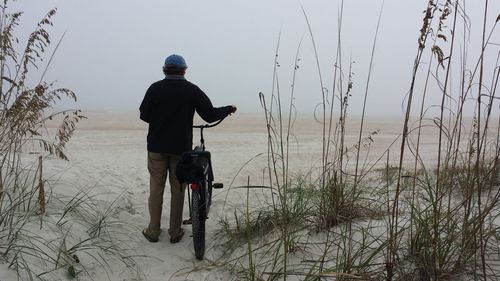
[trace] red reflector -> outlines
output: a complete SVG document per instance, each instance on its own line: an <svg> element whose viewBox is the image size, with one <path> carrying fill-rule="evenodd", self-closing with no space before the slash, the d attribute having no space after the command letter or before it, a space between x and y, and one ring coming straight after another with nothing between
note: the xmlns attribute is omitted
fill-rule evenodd
<svg viewBox="0 0 500 281"><path fill-rule="evenodd" d="M199 188L199 185L197 183L193 183L191 184L190 185L192 190L195 190Z"/></svg>

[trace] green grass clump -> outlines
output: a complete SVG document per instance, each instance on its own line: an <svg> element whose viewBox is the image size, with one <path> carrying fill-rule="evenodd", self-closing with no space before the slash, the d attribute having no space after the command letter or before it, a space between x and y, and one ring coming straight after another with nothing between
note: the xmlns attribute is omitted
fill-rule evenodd
<svg viewBox="0 0 500 281"><path fill-rule="evenodd" d="M235 209L233 218L223 218L219 220L219 231L216 236L220 238L222 242L220 245L233 250L237 247L247 243L248 239L255 239L274 232L285 224L298 228L311 224L314 217L314 210L309 209L317 193L313 188L306 186L304 182L299 180L296 187L290 189L287 204L287 210L283 210L278 207L271 204L262 206L251 211L247 215L245 210Z"/></svg>

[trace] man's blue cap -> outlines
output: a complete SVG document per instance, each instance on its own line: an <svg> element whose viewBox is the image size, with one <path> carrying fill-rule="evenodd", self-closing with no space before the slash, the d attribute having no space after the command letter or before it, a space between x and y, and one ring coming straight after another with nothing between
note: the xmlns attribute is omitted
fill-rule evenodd
<svg viewBox="0 0 500 281"><path fill-rule="evenodd" d="M183 57L179 55L173 54L172 54L165 59L165 64L163 65L167 68L187 69L187 65Z"/></svg>

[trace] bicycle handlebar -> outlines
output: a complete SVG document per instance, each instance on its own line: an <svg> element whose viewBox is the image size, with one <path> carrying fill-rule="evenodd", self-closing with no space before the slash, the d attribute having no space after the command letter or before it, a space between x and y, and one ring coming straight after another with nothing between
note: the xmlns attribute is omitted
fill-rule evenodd
<svg viewBox="0 0 500 281"><path fill-rule="evenodd" d="M225 117L221 119L216 122L211 124L199 125L193 125L193 128L209 128L214 127L220 124L225 118Z"/></svg>

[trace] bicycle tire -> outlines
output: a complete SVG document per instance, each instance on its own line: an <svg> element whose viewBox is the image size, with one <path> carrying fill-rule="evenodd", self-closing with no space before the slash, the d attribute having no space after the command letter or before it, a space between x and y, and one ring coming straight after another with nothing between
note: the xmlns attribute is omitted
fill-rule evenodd
<svg viewBox="0 0 500 281"><path fill-rule="evenodd" d="M192 226L193 240L195 255L198 260L202 260L204 256L205 250L205 217L204 206L202 206L202 201L201 197L200 190L195 190L192 194Z"/></svg>

